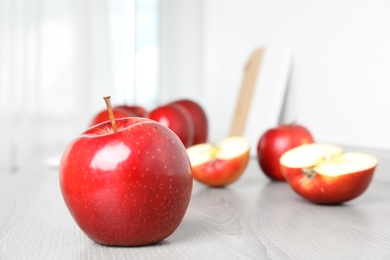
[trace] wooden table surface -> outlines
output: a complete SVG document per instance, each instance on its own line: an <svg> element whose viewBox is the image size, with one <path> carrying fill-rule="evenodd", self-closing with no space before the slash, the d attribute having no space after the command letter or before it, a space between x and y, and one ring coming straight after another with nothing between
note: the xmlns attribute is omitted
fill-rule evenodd
<svg viewBox="0 0 390 260"><path fill-rule="evenodd" d="M302 199L291 190L288 184L271 182L262 174L256 161L252 160L241 179L227 188L209 188L195 182L191 202L183 221L175 233L162 242L155 245L142 247L109 247L96 244L85 236L72 219L64 203L60 192L58 180L58 169L45 165L42 158L31 158L31 162L15 172L1 171L0 176L0 259L127 259L300 259L390 259L390 181L388 177L390 173L390 152L378 152L380 164L369 188L362 196L341 206L321 206L309 203Z"/></svg>

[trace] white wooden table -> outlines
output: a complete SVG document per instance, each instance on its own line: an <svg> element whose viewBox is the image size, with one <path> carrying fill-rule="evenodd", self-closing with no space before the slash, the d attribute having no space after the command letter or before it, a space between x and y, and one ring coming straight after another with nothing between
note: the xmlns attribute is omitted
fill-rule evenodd
<svg viewBox="0 0 390 260"><path fill-rule="evenodd" d="M320 206L306 202L293 192L286 183L275 183L270 181L262 174L256 161L252 160L242 178L234 184L226 188L209 188L195 182L192 200L186 215L181 225L174 234L162 242L152 246L127 248L102 246L94 243L83 234L72 219L61 197L58 180L58 170L44 165L42 156L33 157L19 171L11 173L4 171L0 173L0 260L27 259L182 259L333 259L390 259L390 162L390 151L372 151L379 157L380 163L373 181L368 190L359 198L340 206Z"/></svg>

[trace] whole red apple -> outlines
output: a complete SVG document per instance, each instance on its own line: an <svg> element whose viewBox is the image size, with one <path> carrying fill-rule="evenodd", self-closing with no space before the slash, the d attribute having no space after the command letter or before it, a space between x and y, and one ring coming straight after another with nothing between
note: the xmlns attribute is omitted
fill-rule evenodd
<svg viewBox="0 0 390 260"><path fill-rule="evenodd" d="M267 176L272 180L281 181L285 181L285 178L282 172L279 160L282 154L288 150L303 144L309 143L313 143L314 139L308 129L303 126L295 124L288 125L280 125L274 128L269 129L263 134L259 140L257 147L257 156L259 164L263 172Z"/></svg>
<svg viewBox="0 0 390 260"><path fill-rule="evenodd" d="M170 129L175 132L182 142L186 148L193 144L195 127L193 122L188 112L182 107L178 105L172 104L168 104L166 105L160 106L156 108L149 113L148 118L149 118L162 124Z"/></svg>
<svg viewBox="0 0 390 260"><path fill-rule="evenodd" d="M376 158L367 154L352 152L344 153L342 148L332 145L312 143L312 144L302 145L292 149L283 154L280 159L282 170L286 177L287 181L294 191L309 201L320 204L339 204L354 199L363 193L367 188L372 180L375 169L378 163Z"/></svg>
<svg viewBox="0 0 390 260"><path fill-rule="evenodd" d="M144 107L135 105L117 105L119 106L114 106L113 109L120 109L126 111L130 114L134 116L141 117L146 117L147 113L146 109Z"/></svg>
<svg viewBox="0 0 390 260"><path fill-rule="evenodd" d="M216 145L205 143L195 145L187 148L187 150L191 163L194 179L204 184L214 187L219 187L226 186L238 180L246 168L250 157L250 147L248 142L244 137L238 136L233 136L225 139Z"/></svg>
<svg viewBox="0 0 390 260"><path fill-rule="evenodd" d="M89 126L93 126L103 122L108 121L110 120L109 115L106 108L95 115L89 125ZM120 118L131 117L137 116L136 113L132 112L122 108L116 107L112 108L112 109L114 117L118 119Z"/></svg>
<svg viewBox="0 0 390 260"><path fill-rule="evenodd" d="M153 244L167 238L177 229L185 214L191 197L193 179L190 162L185 148L178 137L168 128L154 121L144 118L131 117L116 120L116 127L108 122L100 124L90 128L69 144L62 156L60 164L60 185L63 197L70 212L79 227L95 242L106 245L125 246L133 246Z"/></svg>
<svg viewBox="0 0 390 260"><path fill-rule="evenodd" d="M208 134L208 121L207 116L204 109L201 106L201 105L196 102L192 100L186 99L183 99L175 101L174 100L173 104L177 104L182 106L189 114L193 120L195 129L193 145L207 142Z"/></svg>

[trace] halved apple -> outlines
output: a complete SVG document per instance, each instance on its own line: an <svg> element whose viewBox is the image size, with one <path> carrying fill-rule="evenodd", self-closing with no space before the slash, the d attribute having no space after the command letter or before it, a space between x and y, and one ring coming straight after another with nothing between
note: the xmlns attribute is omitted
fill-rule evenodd
<svg viewBox="0 0 390 260"><path fill-rule="evenodd" d="M207 143L199 144L187 148L187 150L191 163L194 179L204 184L215 187L221 187L232 183L240 177L244 171L249 161L249 153L250 147L248 142L244 137L238 136L233 136L225 139L216 145Z"/></svg>
<svg viewBox="0 0 390 260"><path fill-rule="evenodd" d="M352 152L348 153L344 153L343 149L335 145L321 144L316 143L302 145L285 152L280 159L282 171L292 189L306 199L312 202L320 204L339 204L354 199L363 193L367 188L371 181L378 162L377 158L368 154Z"/></svg>

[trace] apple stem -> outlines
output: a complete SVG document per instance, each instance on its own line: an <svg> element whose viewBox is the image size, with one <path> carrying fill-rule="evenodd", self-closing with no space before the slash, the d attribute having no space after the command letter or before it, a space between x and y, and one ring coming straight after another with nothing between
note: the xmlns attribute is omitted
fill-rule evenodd
<svg viewBox="0 0 390 260"><path fill-rule="evenodd" d="M113 112L112 106L111 103L111 97L109 96L105 96L103 97L106 104L109 115L109 116L111 123L113 131L116 132L118 131L117 128L114 115Z"/></svg>

